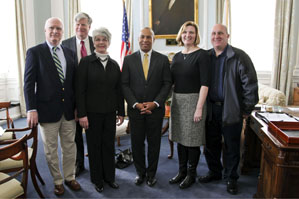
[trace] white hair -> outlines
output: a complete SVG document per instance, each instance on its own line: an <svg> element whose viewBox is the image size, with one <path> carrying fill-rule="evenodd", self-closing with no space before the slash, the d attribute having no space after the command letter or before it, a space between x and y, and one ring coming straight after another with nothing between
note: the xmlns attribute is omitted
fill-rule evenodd
<svg viewBox="0 0 299 199"><path fill-rule="evenodd" d="M112 36L108 29L104 27L99 27L101 28L98 28L94 30L93 31L92 33L93 41L95 41L95 37L98 36L102 36L106 37L106 38L108 41L110 45L111 41L111 36Z"/></svg>
<svg viewBox="0 0 299 199"><path fill-rule="evenodd" d="M49 18L46 20L44 28L46 29L48 26L49 22L53 20L57 20L60 21L61 25L62 23L62 29L64 29L64 25L61 19L57 17L52 17L50 18Z"/></svg>

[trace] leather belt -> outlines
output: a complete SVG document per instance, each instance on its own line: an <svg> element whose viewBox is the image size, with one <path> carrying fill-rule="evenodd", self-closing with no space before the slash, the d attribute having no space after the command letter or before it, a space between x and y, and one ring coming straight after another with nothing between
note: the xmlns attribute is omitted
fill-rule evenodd
<svg viewBox="0 0 299 199"><path fill-rule="evenodd" d="M217 101L218 102L211 101L211 103L217 105L218 106L222 106L223 104L223 102Z"/></svg>

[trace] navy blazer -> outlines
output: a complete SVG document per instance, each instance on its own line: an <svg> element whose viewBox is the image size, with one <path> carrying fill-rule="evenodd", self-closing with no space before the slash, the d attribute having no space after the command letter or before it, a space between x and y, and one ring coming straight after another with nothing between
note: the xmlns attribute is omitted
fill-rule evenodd
<svg viewBox="0 0 299 199"><path fill-rule="evenodd" d="M60 81L57 70L55 65L49 48L46 42L29 49L27 51L24 76L24 93L27 111L32 110L37 110L39 122L45 123L58 122L64 113L66 120L70 120L74 119L75 100L74 91L74 81L75 69L77 66L77 58L75 53L67 48L62 47L63 52L67 63L66 70L66 75L63 86Z"/></svg>
<svg viewBox="0 0 299 199"><path fill-rule="evenodd" d="M153 110L151 115L152 117L161 118L164 116L164 112L165 108L164 104L167 97L170 91L172 83L170 67L169 61L167 56L161 54L153 50L151 56L150 63L147 80L145 79L141 60L140 51L134 53L125 57L124 60L122 72L122 88L124 96L128 104L128 115L131 117L144 117L144 115L140 115L140 111L131 107L136 103L151 102L155 101L161 106Z"/></svg>

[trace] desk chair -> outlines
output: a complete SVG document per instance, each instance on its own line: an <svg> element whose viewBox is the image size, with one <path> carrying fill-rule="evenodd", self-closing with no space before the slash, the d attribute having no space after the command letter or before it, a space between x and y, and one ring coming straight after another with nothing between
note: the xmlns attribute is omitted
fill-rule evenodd
<svg viewBox="0 0 299 199"><path fill-rule="evenodd" d="M37 146L38 142L38 138L37 127L32 128L32 129L28 127L29 128L17 129L6 129L7 132L12 132L13 130L16 134L19 132L25 132L31 130L27 135L27 140L28 140L32 139L32 143L31 147L28 148L28 152L29 166L32 182L36 191L41 198L44 198L44 196L40 189L38 183L37 185L36 175L42 185L46 185L45 184L37 168L36 163ZM0 163L0 171L3 172L9 172L14 171L22 167L22 162L9 159L6 160Z"/></svg>
<svg viewBox="0 0 299 199"><path fill-rule="evenodd" d="M3 198L26 198L27 191L28 173L28 162L27 135L24 135L21 139L17 140L12 140L0 141L0 145L5 144L12 143L8 145L1 148L0 149L0 162L8 160L19 161L21 162L21 167L15 170L14 174L13 175L9 175L5 173L1 172L0 173L0 197ZM16 177L22 174L23 172L21 183L20 181L16 179Z"/></svg>

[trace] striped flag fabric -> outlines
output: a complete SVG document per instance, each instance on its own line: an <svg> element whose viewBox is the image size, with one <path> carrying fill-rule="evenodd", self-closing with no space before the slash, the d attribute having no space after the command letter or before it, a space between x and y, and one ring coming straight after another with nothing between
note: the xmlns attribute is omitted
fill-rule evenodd
<svg viewBox="0 0 299 199"><path fill-rule="evenodd" d="M125 5L125 3L123 3L123 16L122 33L122 37L121 52L120 57L121 65L121 69L122 67L124 58L126 55L131 53L130 51L130 47L129 34L129 30L128 26L127 15Z"/></svg>

